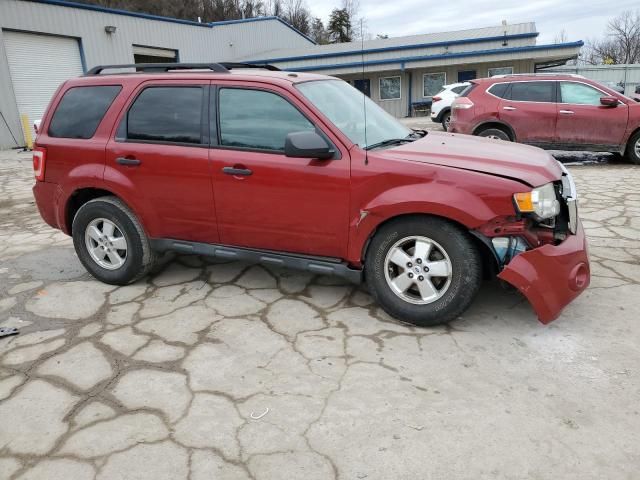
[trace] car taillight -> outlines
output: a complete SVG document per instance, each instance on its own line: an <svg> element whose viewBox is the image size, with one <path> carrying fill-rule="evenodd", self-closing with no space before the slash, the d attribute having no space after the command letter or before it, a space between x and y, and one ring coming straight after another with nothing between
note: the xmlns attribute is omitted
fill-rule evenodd
<svg viewBox="0 0 640 480"><path fill-rule="evenodd" d="M452 109L468 109L473 108L474 104L469 98L465 97L458 97L453 101L452 105Z"/></svg>
<svg viewBox="0 0 640 480"><path fill-rule="evenodd" d="M33 151L33 164L34 176L37 181L44 181L45 171L46 149L39 147L35 147Z"/></svg>
<svg viewBox="0 0 640 480"><path fill-rule="evenodd" d="M441 100L442 100L442 98L438 96L434 96L433 98L432 96L432 102L437 102Z"/></svg>

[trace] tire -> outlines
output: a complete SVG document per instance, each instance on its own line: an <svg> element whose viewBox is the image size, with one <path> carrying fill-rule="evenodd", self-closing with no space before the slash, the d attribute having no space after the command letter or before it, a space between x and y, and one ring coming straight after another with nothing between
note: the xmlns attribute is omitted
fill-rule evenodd
<svg viewBox="0 0 640 480"><path fill-rule="evenodd" d="M499 128L488 128L477 133L477 136L502 140L505 141L511 141L509 134L505 131Z"/></svg>
<svg viewBox="0 0 640 480"><path fill-rule="evenodd" d="M441 122L443 128L445 132L449 130L448 129L451 117L451 113L450 112L446 112L443 116Z"/></svg>
<svg viewBox="0 0 640 480"><path fill-rule="evenodd" d="M151 249L148 239L140 222L131 210L118 198L111 196L106 196L90 200L79 208L72 222L72 234L75 250L81 262L90 274L104 283L116 285L127 285L146 275L153 267L155 260L155 254ZM112 224L112 232L109 236L109 224ZM90 252L90 246L92 251L98 251L97 255Z"/></svg>
<svg viewBox="0 0 640 480"><path fill-rule="evenodd" d="M379 229L372 239L365 258L365 279L372 296L387 313L399 320L423 327L427 327L449 322L455 319L467 309L477 293L482 281L482 258L469 234L454 224L442 219L424 216L413 216L390 222ZM431 252L418 264L418 257L414 256L417 243L411 249L411 239L408 244L403 241L417 237L416 242L431 241ZM400 267L391 258L396 259L396 251L398 247L410 256L411 266ZM447 260L450 274L448 278L435 275L428 276L418 270L429 271L430 264L431 275L445 265ZM398 280L414 282L406 292L400 293L391 285L394 280L398 286ZM431 292L427 283L419 283L421 278L431 283L436 296L425 301L424 291ZM406 280L403 275L412 276L413 280Z"/></svg>
<svg viewBox="0 0 640 480"><path fill-rule="evenodd" d="M627 145L625 156L628 161L636 165L640 165L640 130L631 137Z"/></svg>

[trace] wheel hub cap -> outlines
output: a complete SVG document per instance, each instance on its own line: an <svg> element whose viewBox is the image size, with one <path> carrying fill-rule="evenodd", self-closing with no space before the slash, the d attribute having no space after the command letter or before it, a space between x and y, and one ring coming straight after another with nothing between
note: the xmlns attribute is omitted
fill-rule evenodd
<svg viewBox="0 0 640 480"><path fill-rule="evenodd" d="M442 246L430 238L421 236L410 236L400 240L393 245L388 252L384 264L386 281L390 289L400 298L412 304L429 304L441 298L449 288L452 276L452 266L449 256Z"/></svg>
<svg viewBox="0 0 640 480"><path fill-rule="evenodd" d="M90 256L99 266L108 270L115 270L123 266L126 260L128 251L128 245L125 236L117 225L110 220L103 218L98 218L89 223L85 231L85 242L87 250Z"/></svg>

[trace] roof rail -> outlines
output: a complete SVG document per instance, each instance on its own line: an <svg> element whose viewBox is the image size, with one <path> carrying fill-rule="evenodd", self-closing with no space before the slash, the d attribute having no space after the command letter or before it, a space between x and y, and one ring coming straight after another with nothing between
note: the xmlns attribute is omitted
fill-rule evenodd
<svg viewBox="0 0 640 480"><path fill-rule="evenodd" d="M228 69L228 70L233 69L263 69L271 71L282 71L278 67L268 64L254 64L231 62L224 62L219 64Z"/></svg>
<svg viewBox="0 0 640 480"><path fill-rule="evenodd" d="M521 76L526 77L533 77L542 76L540 77L549 76L565 76L579 78L585 78L584 76L576 74L566 73L556 72L558 73L546 72L541 72L539 73L527 73L509 74L505 74L495 75L489 78L498 78L517 77Z"/></svg>
<svg viewBox="0 0 640 480"><path fill-rule="evenodd" d="M277 67L266 64L250 64L228 62L224 63L151 63L129 64L107 65L100 65L92 68L85 74L88 76L99 75L105 70L128 69L134 68L139 72L166 72L180 70L208 70L218 73L228 73L230 69L239 68L258 68L273 71L280 71Z"/></svg>

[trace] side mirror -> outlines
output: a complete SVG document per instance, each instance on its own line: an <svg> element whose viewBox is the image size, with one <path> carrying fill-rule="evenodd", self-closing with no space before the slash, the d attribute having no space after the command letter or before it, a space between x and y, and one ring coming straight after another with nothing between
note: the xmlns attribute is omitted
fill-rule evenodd
<svg viewBox="0 0 640 480"><path fill-rule="evenodd" d="M604 96L600 98L600 103L604 106L612 107L616 107L619 103L618 99L616 97L608 96Z"/></svg>
<svg viewBox="0 0 640 480"><path fill-rule="evenodd" d="M316 132L311 131L289 133L286 138L284 151L286 157L293 157L319 159L324 160L333 158L335 152L323 137Z"/></svg>

